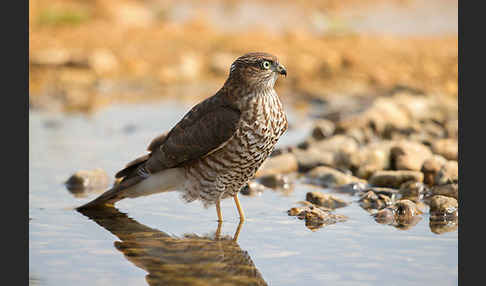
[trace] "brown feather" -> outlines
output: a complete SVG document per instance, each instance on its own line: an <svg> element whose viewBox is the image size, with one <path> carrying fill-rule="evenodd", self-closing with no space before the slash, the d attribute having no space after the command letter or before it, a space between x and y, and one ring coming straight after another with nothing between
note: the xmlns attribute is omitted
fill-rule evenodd
<svg viewBox="0 0 486 286"><path fill-rule="evenodd" d="M159 147L164 142L166 138L168 133L166 132L164 132L164 133L160 135L153 139L147 148L147 150L152 152L153 151Z"/></svg>
<svg viewBox="0 0 486 286"><path fill-rule="evenodd" d="M163 143L151 153L150 157L144 165L145 169L150 173L154 173L169 168L179 167L210 154L225 144L234 134L236 130L240 116L240 111L226 104L218 94L202 102L189 111L186 115L167 135Z"/></svg>
<svg viewBox="0 0 486 286"><path fill-rule="evenodd" d="M119 178L124 177L129 175L141 165L150 158L150 154L146 154L130 162L126 165L124 169L121 170L116 173L115 178Z"/></svg>

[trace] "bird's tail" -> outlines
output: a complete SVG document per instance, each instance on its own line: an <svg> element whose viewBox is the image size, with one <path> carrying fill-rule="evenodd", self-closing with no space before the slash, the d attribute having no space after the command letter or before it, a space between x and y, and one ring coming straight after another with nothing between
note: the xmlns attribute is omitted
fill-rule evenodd
<svg viewBox="0 0 486 286"><path fill-rule="evenodd" d="M93 200L75 209L78 210L82 210L90 208L101 207L113 207L116 202L126 197L124 190L140 182L144 178L138 177L134 177L115 185L110 189L106 191L102 194Z"/></svg>
<svg viewBox="0 0 486 286"><path fill-rule="evenodd" d="M140 176L136 176L123 180L121 183L114 186L95 199L77 208L77 210L81 210L96 207L100 207L113 206L116 202L125 198L134 198L177 189L182 186L185 180L185 172L183 168L172 168L152 174L146 178Z"/></svg>

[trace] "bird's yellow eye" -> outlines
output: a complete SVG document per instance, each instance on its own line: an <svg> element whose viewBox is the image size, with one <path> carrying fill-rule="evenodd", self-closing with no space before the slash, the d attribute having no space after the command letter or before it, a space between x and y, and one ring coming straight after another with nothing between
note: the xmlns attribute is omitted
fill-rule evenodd
<svg viewBox="0 0 486 286"><path fill-rule="evenodd" d="M263 68L265 69L269 69L271 65L269 61L264 61L262 64Z"/></svg>

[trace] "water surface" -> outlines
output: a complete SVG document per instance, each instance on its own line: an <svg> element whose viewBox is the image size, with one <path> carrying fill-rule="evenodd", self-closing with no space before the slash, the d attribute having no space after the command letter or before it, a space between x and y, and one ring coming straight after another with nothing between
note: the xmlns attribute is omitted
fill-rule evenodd
<svg viewBox="0 0 486 286"><path fill-rule="evenodd" d="M239 196L247 217L247 222L240 226L236 209L231 199L222 202L223 224L218 225L214 208L205 209L200 202L185 204L176 192L120 201L116 208L105 213L80 214L72 209L97 196L93 193L84 198L76 197L67 191L63 183L76 170L102 168L111 176L129 161L142 154L152 138L169 128L179 120L190 106L171 102L142 105L113 106L91 115L68 115L31 112L29 120L30 145L29 182L29 276L32 285L320 285L457 285L458 273L458 231L447 232L439 235L430 230L428 213L424 214L418 224L406 230L376 223L371 216L356 203L357 198L346 194L334 194L352 204L336 210L337 214L349 216L348 220L313 231L305 227L304 222L287 215L286 211L298 201L304 200L306 192L313 190L329 191L297 182L290 193L267 190L259 197ZM310 125L306 118L290 112L290 125L296 127L281 138L279 145L284 146L298 142L305 136ZM232 239L238 230L238 238L235 243Z"/></svg>

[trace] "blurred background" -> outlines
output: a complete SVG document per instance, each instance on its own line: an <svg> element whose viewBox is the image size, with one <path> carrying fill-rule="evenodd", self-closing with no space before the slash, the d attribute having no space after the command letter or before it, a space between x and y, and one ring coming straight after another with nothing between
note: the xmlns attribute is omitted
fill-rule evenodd
<svg viewBox="0 0 486 286"><path fill-rule="evenodd" d="M458 0L226 0L29 0L29 285L165 285L168 279L171 285L379 285L391 280L393 285L458 285ZM223 84L236 57L253 50L276 54L289 73L275 84L289 120L289 128L280 139L273 154L241 193L240 199L248 219L241 230L232 199L221 202L225 221L222 228L215 222L215 209L205 209L200 202L185 204L175 192L121 201L108 213L81 214L73 210L112 186L113 176L126 163L143 154L150 140L171 128L197 102L214 94ZM238 243L216 239L219 230L223 236L239 233Z"/></svg>
<svg viewBox="0 0 486 286"><path fill-rule="evenodd" d="M250 51L266 51L278 56L289 72L287 79L278 81L277 90L284 100L297 101L316 98L325 99L337 94L366 95L402 87L452 98L457 97L458 63L458 25L457 20L458 2L451 0L416 1L410 0L296 0L223 1L219 0L170 1L162 0L30 0L29 4L30 108L34 109L88 112L111 103L143 101L175 97L193 102L211 95L221 86L227 76L231 62L240 55Z"/></svg>

